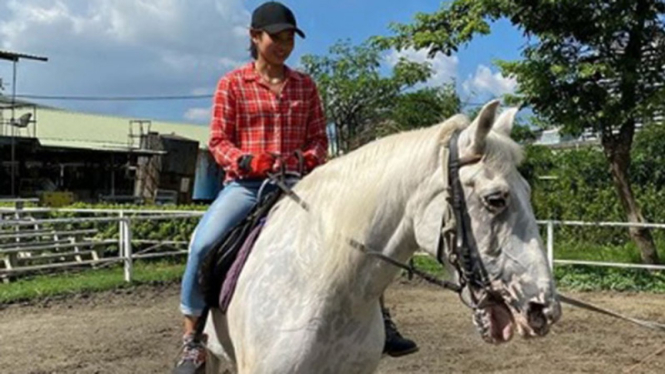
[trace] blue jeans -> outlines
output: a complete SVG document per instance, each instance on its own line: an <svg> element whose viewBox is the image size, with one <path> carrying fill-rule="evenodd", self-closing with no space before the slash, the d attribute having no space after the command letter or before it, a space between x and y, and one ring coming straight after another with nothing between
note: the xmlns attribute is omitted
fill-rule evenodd
<svg viewBox="0 0 665 374"><path fill-rule="evenodd" d="M180 310L183 314L189 316L200 316L205 306L205 302L198 283L198 270L205 256L218 245L228 231L243 220L257 203L258 195L263 181L258 180L250 181L232 181L220 192L215 200L210 206L198 224L193 234L190 244L188 259L182 282ZM264 187L264 194L275 189L275 185L269 184Z"/></svg>

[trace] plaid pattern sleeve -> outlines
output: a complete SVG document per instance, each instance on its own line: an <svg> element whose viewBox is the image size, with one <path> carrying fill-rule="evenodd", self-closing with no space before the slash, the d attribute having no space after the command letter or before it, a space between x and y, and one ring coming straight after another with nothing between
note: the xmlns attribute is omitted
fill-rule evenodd
<svg viewBox="0 0 665 374"><path fill-rule="evenodd" d="M244 153L236 146L236 98L232 86L232 81L229 76L224 76L218 83L214 96L212 113L211 132L208 146L211 153L219 165L220 165L228 172L237 173L237 160Z"/></svg>
<svg viewBox="0 0 665 374"><path fill-rule="evenodd" d="M311 81L312 89L312 93L310 96L310 102L308 115L307 132L303 151L304 155L311 155L315 157L319 165L325 163L328 147L328 139L326 131L326 121L317 87L311 79L307 79Z"/></svg>

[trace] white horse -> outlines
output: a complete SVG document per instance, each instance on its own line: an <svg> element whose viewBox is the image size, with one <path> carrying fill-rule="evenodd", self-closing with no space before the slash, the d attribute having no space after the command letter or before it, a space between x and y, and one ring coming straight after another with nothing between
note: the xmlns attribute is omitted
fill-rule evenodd
<svg viewBox="0 0 665 374"><path fill-rule="evenodd" d="M477 250L477 261L486 274L488 292L472 287L469 293L488 296L475 310L474 319L483 338L489 342L498 343L510 340L515 329L523 336L543 336L560 316L560 307L530 202L530 188L516 168L522 157L521 149L509 136L517 109L508 109L495 119L498 101L487 103L472 124L465 116L458 115L436 126L385 137L321 166L297 184L294 190L311 207L307 211L287 197L274 206L239 279L234 297L225 315L214 309L205 329L210 338L209 349L231 361L239 374L296 373L374 373L381 359L385 333L378 299L398 273L399 269L350 245L351 239L398 261L407 261L419 247L436 257L443 217L448 208L447 161L448 142L455 131L460 131L457 140L460 159L477 160L460 167L459 175L470 225L469 232Z"/></svg>

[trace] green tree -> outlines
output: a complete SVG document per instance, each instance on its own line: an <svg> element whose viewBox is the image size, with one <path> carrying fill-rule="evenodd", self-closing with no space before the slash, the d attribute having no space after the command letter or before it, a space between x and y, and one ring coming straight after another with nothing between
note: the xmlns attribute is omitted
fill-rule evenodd
<svg viewBox="0 0 665 374"><path fill-rule="evenodd" d="M438 87L428 87L413 91L405 92L396 97L388 114L388 118L382 122L377 130L379 135L385 135L396 132L409 130L433 125L461 112L461 101L455 89L454 83L449 83Z"/></svg>
<svg viewBox="0 0 665 374"><path fill-rule="evenodd" d="M391 74L387 76L381 73L382 49L369 43L353 46L347 41L337 43L330 48L328 55L321 56L309 55L303 56L301 62L305 71L311 75L317 83L326 113L327 119L334 125L335 133L333 139L337 153L346 152L376 137L375 125L385 119L389 109L401 92L429 78L432 73L430 64L413 62L402 58L393 68Z"/></svg>
<svg viewBox="0 0 665 374"><path fill-rule="evenodd" d="M636 124L652 117L657 110L662 110L665 97L665 2L658 0L561 0L554 1L513 0L455 0L434 13L417 15L413 25L396 24L392 26L396 36L376 39L376 44L384 48L390 46L428 48L431 54L439 52L450 54L477 35L490 33L490 22L505 17L529 37L529 42L522 51L523 60L514 62L498 62L505 75L514 75L519 83L518 97L537 114L551 123L561 124L565 133L578 134L587 129L595 131L600 137L605 157L609 164L614 186L629 222L640 223L645 221L631 186L629 174L632 147ZM650 230L632 227L629 232L639 248L644 262L657 264L658 256Z"/></svg>
<svg viewBox="0 0 665 374"><path fill-rule="evenodd" d="M652 186L661 189L665 188L665 155L662 150L665 149L665 127L663 123L659 124L653 123L644 127L644 129L636 134L635 142L632 152L631 175L631 181L640 186Z"/></svg>
<svg viewBox="0 0 665 374"><path fill-rule="evenodd" d="M513 127L512 131L511 136L514 140L522 144L527 144L531 143L535 141L537 137L535 132L528 126L520 123L516 123Z"/></svg>

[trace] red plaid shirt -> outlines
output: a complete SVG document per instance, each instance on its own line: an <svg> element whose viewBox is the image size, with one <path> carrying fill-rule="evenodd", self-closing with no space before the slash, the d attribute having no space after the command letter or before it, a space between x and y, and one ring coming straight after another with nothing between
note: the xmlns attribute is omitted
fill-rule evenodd
<svg viewBox="0 0 665 374"><path fill-rule="evenodd" d="M216 160L226 171L226 181L238 178L238 159L245 154L257 155L264 152L277 154L286 160L286 171L298 171L299 165L297 158L291 157L297 149L305 155L314 156L319 165L325 161L328 145L325 119L316 85L310 77L304 74L287 68L285 82L280 95L273 93L260 79L252 62L242 67L230 72L221 78L215 92L209 149Z"/></svg>

